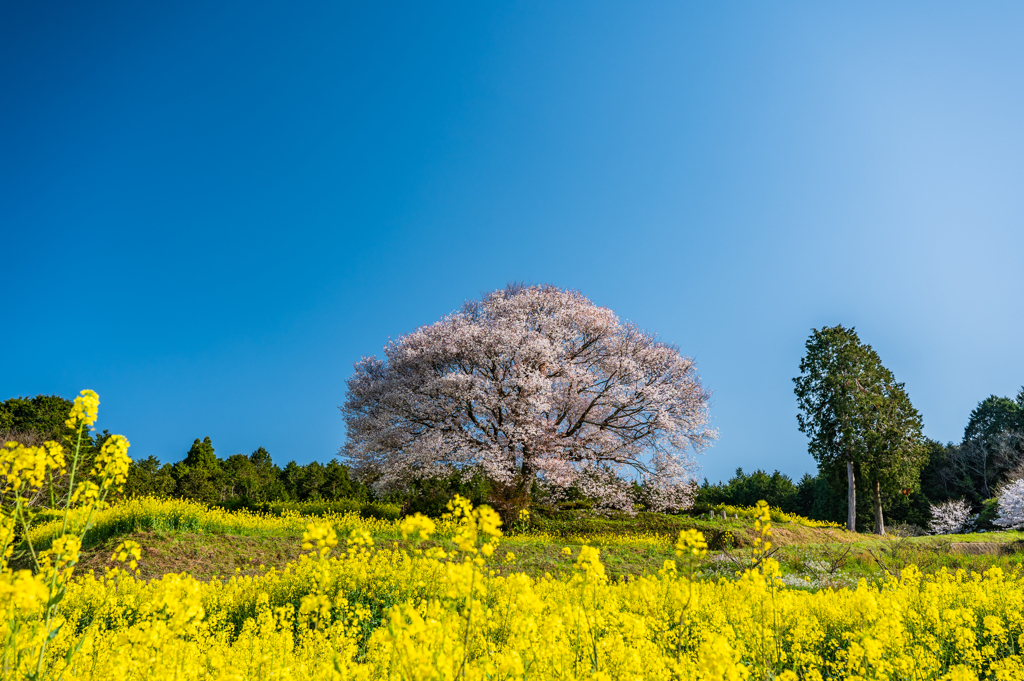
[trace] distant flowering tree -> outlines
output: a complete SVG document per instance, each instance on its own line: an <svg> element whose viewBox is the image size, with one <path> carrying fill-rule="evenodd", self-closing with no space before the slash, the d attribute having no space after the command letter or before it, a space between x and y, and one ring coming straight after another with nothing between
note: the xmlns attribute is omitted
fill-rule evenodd
<svg viewBox="0 0 1024 681"><path fill-rule="evenodd" d="M576 292L549 286L510 286L465 304L461 310L387 344L384 358L363 358L348 381L348 397L342 408L349 437L342 451L357 473L380 490L404 487L412 478L480 471L505 491L505 499L529 499L538 480L554 486L578 486L585 494L601 497L623 494L607 475L593 474L597 468L639 473L644 485L667 499L678 498L694 467L690 452L702 450L717 434L708 426L708 392L702 387L692 360Z"/></svg>
<svg viewBox="0 0 1024 681"><path fill-rule="evenodd" d="M929 524L929 531L933 534L959 534L967 531L972 523L971 507L966 501L962 500L952 500L929 506L932 518Z"/></svg>
<svg viewBox="0 0 1024 681"><path fill-rule="evenodd" d="M691 506L698 487L694 476L695 466L691 467L692 459L675 459L671 461L659 461L656 454L654 462L655 473L641 476L639 481L640 495L646 510L656 512L674 512L687 509ZM671 470L665 470L670 467L675 467Z"/></svg>
<svg viewBox="0 0 1024 681"><path fill-rule="evenodd" d="M993 523L1007 529L1024 529L1024 479L1018 479L1006 484L998 494L998 514Z"/></svg>

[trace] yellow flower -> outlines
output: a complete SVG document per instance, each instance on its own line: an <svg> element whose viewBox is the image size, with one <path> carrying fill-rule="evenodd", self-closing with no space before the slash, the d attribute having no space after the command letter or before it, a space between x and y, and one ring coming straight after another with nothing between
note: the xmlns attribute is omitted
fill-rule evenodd
<svg viewBox="0 0 1024 681"><path fill-rule="evenodd" d="M417 539L426 540L435 532L436 526L435 522L431 519L419 513L404 518L399 528L403 538L407 539L411 535L416 535Z"/></svg>
<svg viewBox="0 0 1024 681"><path fill-rule="evenodd" d="M21 570L14 572L5 570L0 572L0 601L20 614L28 614L38 611L47 601L49 597L49 589L43 581L43 575L33 575L30 570Z"/></svg>
<svg viewBox="0 0 1024 681"><path fill-rule="evenodd" d="M117 546L111 556L110 560L122 563L130 559L129 565L129 569L136 570L138 566L138 562L141 558L142 551L141 547L137 542L130 540L125 540Z"/></svg>
<svg viewBox="0 0 1024 681"><path fill-rule="evenodd" d="M740 662L741 655L733 649L726 637L713 633L708 639L701 643L698 653L697 667L700 671L703 679L710 681L740 681L749 677L748 668Z"/></svg>
<svg viewBox="0 0 1024 681"><path fill-rule="evenodd" d="M54 540L50 548L40 553L40 562L44 565L59 570L73 569L78 562L81 548L81 540L78 536L71 534L64 534Z"/></svg>
<svg viewBox="0 0 1024 681"><path fill-rule="evenodd" d="M456 529L453 540L459 550L467 554L475 554L478 550L476 546L479 535L482 534L488 538L487 543L490 547L489 551L493 552L496 538L503 536L500 529L502 523L498 514L488 506L482 506L477 509L473 509L471 502L467 499L456 494L448 504L449 513L445 514L442 519L454 524Z"/></svg>
<svg viewBox="0 0 1024 681"><path fill-rule="evenodd" d="M698 557L702 556L706 554L707 546L703 533L692 529L688 529L680 531L675 547L675 556L680 557L685 553Z"/></svg>
<svg viewBox="0 0 1024 681"><path fill-rule="evenodd" d="M71 497L70 502L70 506L89 506L95 504L100 506L99 502L103 489L90 480L85 480L76 485L75 490Z"/></svg>
<svg viewBox="0 0 1024 681"><path fill-rule="evenodd" d="M112 484L118 488L126 482L131 463L131 459L126 455L130 444L123 435L113 435L105 440L94 462L93 473L100 479L106 481L107 486Z"/></svg>
<svg viewBox="0 0 1024 681"><path fill-rule="evenodd" d="M606 577L604 566L600 560L599 549L589 546L582 546L573 568L582 572L586 575L588 581L604 581Z"/></svg>
<svg viewBox="0 0 1024 681"><path fill-rule="evenodd" d="M44 484L48 473L65 467L63 448L55 442L48 441L37 447L25 446L15 442L6 442L0 450L0 494L8 490L17 492L37 490Z"/></svg>
<svg viewBox="0 0 1024 681"><path fill-rule="evenodd" d="M330 601L324 594L310 594L301 598L300 614L312 614L325 618L330 615L331 607Z"/></svg>
<svg viewBox="0 0 1024 681"><path fill-rule="evenodd" d="M302 537L303 541L301 548L305 550L312 550L313 555L322 559L327 557L333 547L337 546L338 542L336 533L334 529L329 523L323 522L314 522L307 525Z"/></svg>
<svg viewBox="0 0 1024 681"><path fill-rule="evenodd" d="M88 427L93 425L97 419L99 400L97 393L91 390L82 390L79 396L75 398L69 417L65 422L68 427L73 428L77 428L80 423Z"/></svg>

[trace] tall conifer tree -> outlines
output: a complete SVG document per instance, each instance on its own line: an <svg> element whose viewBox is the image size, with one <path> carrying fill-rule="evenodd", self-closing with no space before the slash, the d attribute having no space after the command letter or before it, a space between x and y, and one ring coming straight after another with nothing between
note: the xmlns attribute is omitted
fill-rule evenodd
<svg viewBox="0 0 1024 681"><path fill-rule="evenodd" d="M875 518L875 533L885 533L882 503L883 495L912 491L918 486L918 473L926 458L922 443L920 415L911 403L902 383L897 383L871 346L861 342L854 329L836 326L814 330L805 345L806 353L800 365L801 375L794 379L799 410L798 421L800 430L810 438L809 450L822 469L835 474L845 463L848 486L848 530L856 530L856 479L858 472L871 491Z"/></svg>

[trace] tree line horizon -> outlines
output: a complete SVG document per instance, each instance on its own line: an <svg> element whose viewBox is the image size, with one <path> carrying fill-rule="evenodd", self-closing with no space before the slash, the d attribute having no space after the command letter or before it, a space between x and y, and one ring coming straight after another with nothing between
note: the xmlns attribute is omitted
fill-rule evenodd
<svg viewBox="0 0 1024 681"><path fill-rule="evenodd" d="M927 526L933 504L962 498L983 515L1002 484L1024 477L1024 386L1015 398L991 395L972 411L961 443L942 443L923 437L921 419L904 387L852 327L837 326L811 330L795 382L799 429L806 434L819 470L796 481L779 471L736 472L727 482L697 484L694 454L707 448L718 434L707 424L710 392L702 386L692 359L574 291L514 283L387 344L383 359L367 358L356 364L341 411L349 430L345 446L327 463L277 465L262 446L248 455L216 456L211 438L196 439L182 461L162 464L154 455L132 463L125 494L183 497L233 507L276 501L350 499L398 501L409 511L437 512L454 492L496 507L506 517L533 504L613 510L677 512L719 504L752 505L761 499L790 513L885 533L885 521ZM22 441L60 438L69 399L40 395L0 402L0 437ZM99 449L108 433L90 436L86 455Z"/></svg>

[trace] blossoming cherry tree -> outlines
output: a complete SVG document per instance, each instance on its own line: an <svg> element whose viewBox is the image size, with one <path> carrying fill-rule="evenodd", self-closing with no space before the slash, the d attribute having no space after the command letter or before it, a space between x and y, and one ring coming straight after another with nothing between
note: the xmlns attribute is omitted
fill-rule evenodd
<svg viewBox="0 0 1024 681"><path fill-rule="evenodd" d="M708 392L702 387L692 359L574 291L548 286L511 286L465 304L459 311L392 341L384 348L384 358L367 357L356 364L342 409L349 435L343 453L358 473L381 489L400 488L416 477L474 471L482 472L494 483L529 497L538 478L561 487L577 484L592 496L623 493L594 470L637 471L654 506L682 503L694 464L690 452L700 450L716 436L708 424Z"/></svg>

